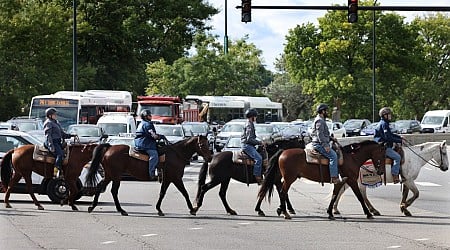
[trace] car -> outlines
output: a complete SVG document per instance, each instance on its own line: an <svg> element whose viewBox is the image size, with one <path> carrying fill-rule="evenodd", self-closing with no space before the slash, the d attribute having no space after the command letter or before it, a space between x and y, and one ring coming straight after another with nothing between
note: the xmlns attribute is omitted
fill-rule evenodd
<svg viewBox="0 0 450 250"><path fill-rule="evenodd" d="M227 141L224 145L222 151L240 151L241 149L241 137L239 136L230 136Z"/></svg>
<svg viewBox="0 0 450 250"><path fill-rule="evenodd" d="M165 136L169 142L173 144L179 141L183 140L187 138L184 132L182 125L180 124L171 125L167 124L154 124L156 131L157 134L161 134Z"/></svg>
<svg viewBox="0 0 450 250"><path fill-rule="evenodd" d="M16 127L17 130L25 132L32 130L42 130L44 126L43 125L43 121L39 118L30 118L27 116L22 116L18 117L14 117L7 121L7 123L9 123Z"/></svg>
<svg viewBox="0 0 450 250"><path fill-rule="evenodd" d="M289 125L293 125L289 122L270 122L270 124L274 125L277 129L278 127L279 132L280 131L285 128L291 126Z"/></svg>
<svg viewBox="0 0 450 250"><path fill-rule="evenodd" d="M360 131L372 123L367 119L348 119L350 120L346 120L343 125L346 131L346 136L349 137L354 136L358 136L360 135Z"/></svg>
<svg viewBox="0 0 450 250"><path fill-rule="evenodd" d="M112 145L127 145L131 147L135 147L134 142L135 134L131 133L123 133L125 134L120 134L116 136L108 136L107 140L106 138L106 143L108 143Z"/></svg>
<svg viewBox="0 0 450 250"><path fill-rule="evenodd" d="M298 125L291 124L291 125L283 129L279 132L279 135L284 139L300 138L304 138L309 136L309 133L306 127L302 124L296 124Z"/></svg>
<svg viewBox="0 0 450 250"><path fill-rule="evenodd" d="M16 130L16 129L15 125L12 124L7 122L0 122L0 130Z"/></svg>
<svg viewBox="0 0 450 250"><path fill-rule="evenodd" d="M220 152L223 148L228 140L231 136L241 136L244 130L245 122L246 121L230 121L225 124L220 130L216 137L215 144L215 148L217 152Z"/></svg>
<svg viewBox="0 0 450 250"><path fill-rule="evenodd" d="M331 136L335 138L342 138L346 137L346 130L341 122L333 122L330 120L326 120L326 121L330 135ZM313 128L312 129L313 122L310 123L310 127L308 127L308 134L311 135Z"/></svg>
<svg viewBox="0 0 450 250"><path fill-rule="evenodd" d="M255 131L257 138L262 141L266 141L273 140L275 136L276 137L277 137L280 130L275 126L272 124L256 123L255 126Z"/></svg>
<svg viewBox="0 0 450 250"><path fill-rule="evenodd" d="M407 134L422 133L422 129L419 121L415 120L399 120L395 122L395 123L397 130L398 133L403 134Z"/></svg>
<svg viewBox="0 0 450 250"><path fill-rule="evenodd" d="M44 130L31 130L26 132L27 133L42 142L42 145L46 140L46 138Z"/></svg>
<svg viewBox="0 0 450 250"><path fill-rule="evenodd" d="M2 159L6 152L12 149L20 147L24 145L41 145L42 142L31 135L27 133L21 131L9 130L0 130L0 164ZM44 179L44 177L33 172L32 173L32 187L34 193L42 194L46 194L50 197L57 197L57 194L48 194L46 185L48 184L48 181ZM81 188L80 193L76 198L80 198L84 195L89 195L85 191L89 190L84 188L84 177L87 173L87 169L83 169L78 182ZM25 186L25 182L23 178L14 186L13 193L28 193Z"/></svg>
<svg viewBox="0 0 450 250"><path fill-rule="evenodd" d="M363 136L373 135L375 134L375 130L379 123L380 122L374 122L376 123L372 123L366 127L362 129L361 128L360 135ZM389 124L391 129L391 132L394 133L398 133L398 130L396 124L393 122Z"/></svg>
<svg viewBox="0 0 450 250"><path fill-rule="evenodd" d="M65 133L72 134L76 134L78 137L80 143L98 143L102 141L103 139L107 137L103 130L100 126L92 124L72 124L67 128L67 132Z"/></svg>
<svg viewBox="0 0 450 250"><path fill-rule="evenodd" d="M209 147L212 153L213 150L215 137L215 136L213 131L208 124L209 123L203 122L183 122L182 125L184 132L185 136L188 137L202 135L208 137Z"/></svg>

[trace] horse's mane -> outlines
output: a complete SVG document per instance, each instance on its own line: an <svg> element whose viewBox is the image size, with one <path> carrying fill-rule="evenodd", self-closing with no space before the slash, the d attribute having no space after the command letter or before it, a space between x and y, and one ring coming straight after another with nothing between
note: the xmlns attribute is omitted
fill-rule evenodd
<svg viewBox="0 0 450 250"><path fill-rule="evenodd" d="M344 146L342 149L343 152L348 153L357 151L360 147L370 145L378 144L378 143L372 140L365 140L358 143L354 143Z"/></svg>

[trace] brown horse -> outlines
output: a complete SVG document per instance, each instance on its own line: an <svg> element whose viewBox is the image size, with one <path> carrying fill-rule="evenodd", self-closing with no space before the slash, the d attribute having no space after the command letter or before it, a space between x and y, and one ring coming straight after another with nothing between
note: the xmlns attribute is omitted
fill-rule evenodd
<svg viewBox="0 0 450 250"><path fill-rule="evenodd" d="M149 180L149 165L147 161L139 160L129 156L129 146L125 145L120 145L100 144L94 151L90 168L87 177L87 182L91 185L96 185L96 179L95 174L98 170L101 164L104 169L105 177L98 187L92 205L88 208L88 212L92 212L98 204L100 192L103 189L112 181L112 186L111 191L117 211L124 215L129 215L120 205L118 198L118 192L122 174L126 172L140 180ZM195 214L186 189L182 180L184 173L184 169L195 152L209 162L212 157L209 148L208 140L206 136L195 136L164 147L165 160L163 171L163 180L161 186L159 199L156 206L159 216L165 216L160 208L163 199L170 184L173 183L184 197L191 214Z"/></svg>
<svg viewBox="0 0 450 250"><path fill-rule="evenodd" d="M209 167L207 161L203 164L199 174L198 189L196 197L196 205L194 209L196 212L202 206L203 198L207 191L220 184L220 188L219 195L227 213L231 215L237 215L236 211L230 208L226 198L226 193L231 179L234 179L243 183L257 183L253 176L253 168L244 166L244 165L233 162L233 153L229 151L226 151L215 154ZM278 152L288 148L297 148L304 147L304 143L303 138L294 138L292 139L279 140L266 146L267 154L269 158ZM255 209L260 215L265 213L260 209L261 199L258 203ZM281 177L279 182L275 182L273 183L279 191L281 187ZM207 173L209 168L210 181L205 184ZM286 202L288 203L289 208L293 210L288 198L287 196Z"/></svg>
<svg viewBox="0 0 450 250"><path fill-rule="evenodd" d="M309 163L306 160L306 152L302 149L287 149L280 154L277 162L269 167L268 173L258 195L259 199L263 198L267 193L272 194L273 184L276 180L276 172L279 171L284 180L282 186L280 196L280 207L277 212L280 216L282 212L286 220L292 218L286 211L286 207L285 202L288 191L293 182L298 178L304 177L310 180L318 182L329 182L330 178L328 166ZM374 217L369 211L364 201L357 182L360 167L367 159L372 159L379 175L383 173L385 163L384 159L385 155L385 146L372 141L364 141L360 143L355 143L341 148L343 153L344 163L339 169L342 176L348 177L346 183L350 186L360 202L365 214L370 219ZM333 205L341 188L345 183L344 182L334 185L333 195L327 211L329 219L335 219L332 212Z"/></svg>
<svg viewBox="0 0 450 250"><path fill-rule="evenodd" d="M23 177L25 180L27 190L36 206L40 211L44 209L37 199L32 189L32 183L31 174L34 172L44 177L44 188L50 195L57 196L53 199L61 199L62 203L66 198L70 207L75 211L78 210L74 202L80 191L77 183L83 167L91 158L93 150L97 144L82 144L76 143L69 146L69 155L68 164L63 166L64 176L64 180L60 179L53 179L53 172L54 166L53 164L36 161L33 160L33 153L35 145L26 145L9 151L5 155L1 164L1 178L3 186L6 191L4 200L6 208L11 208L9 201L10 194L15 184ZM51 190L54 189L65 189L67 186L69 190L69 196L66 197L66 193L60 190Z"/></svg>

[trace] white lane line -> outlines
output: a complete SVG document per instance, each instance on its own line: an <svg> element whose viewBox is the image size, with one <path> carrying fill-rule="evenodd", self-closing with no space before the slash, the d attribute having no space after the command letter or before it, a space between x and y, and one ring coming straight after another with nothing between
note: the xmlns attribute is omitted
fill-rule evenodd
<svg viewBox="0 0 450 250"><path fill-rule="evenodd" d="M422 238L418 239L414 239L417 241L427 241L431 239L428 238Z"/></svg>
<svg viewBox="0 0 450 250"><path fill-rule="evenodd" d="M156 236L159 234L144 234L146 235L142 235L142 237L148 237L152 236Z"/></svg>
<svg viewBox="0 0 450 250"><path fill-rule="evenodd" d="M250 222L240 222L242 223L238 223L238 225L249 225L253 223Z"/></svg>
<svg viewBox="0 0 450 250"><path fill-rule="evenodd" d="M117 241L104 241L106 242L101 242L102 245L103 243L103 245L115 243Z"/></svg>
<svg viewBox="0 0 450 250"><path fill-rule="evenodd" d="M424 169L432 171L430 170L434 170L432 168L428 167L423 167Z"/></svg>
<svg viewBox="0 0 450 250"><path fill-rule="evenodd" d="M204 228L200 227L192 227L194 228L189 228L189 230L201 230Z"/></svg>
<svg viewBox="0 0 450 250"><path fill-rule="evenodd" d="M401 248L401 246L397 245L393 246L386 247L389 249Z"/></svg>
<svg viewBox="0 0 450 250"><path fill-rule="evenodd" d="M414 182L418 185L423 186L436 187L440 187L441 185L435 183L429 182Z"/></svg>

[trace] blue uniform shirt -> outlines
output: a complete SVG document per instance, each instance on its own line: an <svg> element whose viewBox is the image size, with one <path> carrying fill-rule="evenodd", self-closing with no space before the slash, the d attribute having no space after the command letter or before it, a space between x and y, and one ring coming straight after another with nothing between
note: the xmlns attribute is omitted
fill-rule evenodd
<svg viewBox="0 0 450 250"><path fill-rule="evenodd" d="M143 120L139 125L136 132L136 136L134 140L135 144L135 147L140 150L145 150L143 151L150 149L157 150L157 145L156 140L157 136L155 128L152 122L150 121Z"/></svg>

